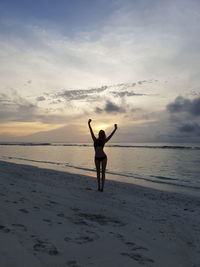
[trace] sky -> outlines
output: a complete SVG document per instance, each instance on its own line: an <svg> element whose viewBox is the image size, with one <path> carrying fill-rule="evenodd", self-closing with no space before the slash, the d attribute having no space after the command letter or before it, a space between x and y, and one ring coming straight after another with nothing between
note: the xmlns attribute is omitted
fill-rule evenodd
<svg viewBox="0 0 200 267"><path fill-rule="evenodd" d="M112 130L114 124L118 123L118 131L111 141L116 142L200 142L200 4L199 0L109 0L61 0L57 1L51 0L0 0L0 142L90 142L91 138L89 134L87 120L92 118L92 126L96 135L100 129L104 129L108 135Z"/></svg>

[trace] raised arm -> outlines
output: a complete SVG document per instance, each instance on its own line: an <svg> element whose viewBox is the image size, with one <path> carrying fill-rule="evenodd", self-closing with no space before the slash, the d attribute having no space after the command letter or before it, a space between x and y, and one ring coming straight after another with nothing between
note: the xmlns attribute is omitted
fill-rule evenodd
<svg viewBox="0 0 200 267"><path fill-rule="evenodd" d="M93 141L97 140L96 139L95 135L94 135L91 125L91 121L93 120L89 119L88 122L88 124L90 131Z"/></svg>
<svg viewBox="0 0 200 267"><path fill-rule="evenodd" d="M105 142L108 142L114 134L117 129L117 124L114 125L114 130L112 132L105 140Z"/></svg>

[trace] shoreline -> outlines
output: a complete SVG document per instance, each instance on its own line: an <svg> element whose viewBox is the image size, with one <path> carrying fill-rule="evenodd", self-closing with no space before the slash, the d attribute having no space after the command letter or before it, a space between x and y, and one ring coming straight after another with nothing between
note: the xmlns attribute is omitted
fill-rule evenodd
<svg viewBox="0 0 200 267"><path fill-rule="evenodd" d="M199 196L200 191L199 187L190 186L186 186L179 184L169 184L165 182L157 182L150 180L146 178L137 177L129 176L117 173L116 174L108 171L106 173L106 177L109 177L105 180L110 180L118 182L126 183L136 185L147 188L150 188L154 190L157 190L182 194L189 196ZM12 159L0 159L0 163L2 161L10 163L22 165L33 166L40 168L49 169L62 172L69 173L96 178L96 170L91 170L83 169L78 167L63 165L48 162L40 162L32 160L27 161L22 159L14 159L14 161L12 157Z"/></svg>
<svg viewBox="0 0 200 267"><path fill-rule="evenodd" d="M196 196L186 196L181 193L169 192L111 180L106 180L104 193L96 191L97 187L96 180L88 176L32 166L0 161L1 179L0 195L1 199L0 234L0 266L45 266L54 267L75 266L79 267L90 266L158 266L166 267L171 266L179 267L198 266L200 259L200 228L199 224L200 216L200 198Z"/></svg>

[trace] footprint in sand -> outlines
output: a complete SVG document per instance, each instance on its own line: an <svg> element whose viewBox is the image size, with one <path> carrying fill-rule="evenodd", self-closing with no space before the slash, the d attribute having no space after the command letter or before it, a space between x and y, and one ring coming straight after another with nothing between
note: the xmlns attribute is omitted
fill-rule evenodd
<svg viewBox="0 0 200 267"><path fill-rule="evenodd" d="M131 249L131 252L122 252L121 255L124 256L130 257L132 259L138 262L142 265L145 265L149 263L153 263L155 261L150 258L144 256L138 253L135 252L138 251L148 251L148 248L138 245L131 241L125 241L125 239L123 235L114 233L115 232L108 232L113 235L122 242L128 247Z"/></svg>
<svg viewBox="0 0 200 267"><path fill-rule="evenodd" d="M36 206L32 207L35 209L33 210L40 210L40 208Z"/></svg>
<svg viewBox="0 0 200 267"><path fill-rule="evenodd" d="M19 209L20 212L28 214L26 213L28 213L30 212L25 209Z"/></svg>
<svg viewBox="0 0 200 267"><path fill-rule="evenodd" d="M54 201L51 201L50 199L49 203L53 204L57 204L55 205L60 204Z"/></svg>
<svg viewBox="0 0 200 267"><path fill-rule="evenodd" d="M78 244L83 244L88 243L94 241L94 239L89 236L85 235L80 235L80 236L73 238L68 237L68 236L63 239L67 242L71 242L70 241L75 243Z"/></svg>
<svg viewBox="0 0 200 267"><path fill-rule="evenodd" d="M10 231L10 229L5 227L6 226L0 225L0 232L9 233Z"/></svg>
<svg viewBox="0 0 200 267"><path fill-rule="evenodd" d="M30 191L33 193L34 193L38 192L35 190Z"/></svg>
<svg viewBox="0 0 200 267"><path fill-rule="evenodd" d="M71 267L81 267L80 264L79 266L75 260L70 260L72 261L68 261L66 264Z"/></svg>
<svg viewBox="0 0 200 267"><path fill-rule="evenodd" d="M52 221L49 219L43 219L44 223L45 222L51 223Z"/></svg>
<svg viewBox="0 0 200 267"><path fill-rule="evenodd" d="M27 231L27 227L22 224L13 224L11 225L26 232Z"/></svg>
<svg viewBox="0 0 200 267"><path fill-rule="evenodd" d="M58 213L57 216L60 217L65 217L64 213Z"/></svg>
<svg viewBox="0 0 200 267"><path fill-rule="evenodd" d="M44 217L43 221L47 223L48 223L49 227L50 225L51 227L53 222L49 219L45 219Z"/></svg>
<svg viewBox="0 0 200 267"><path fill-rule="evenodd" d="M67 236L63 239L67 242L71 242L79 244L84 244L95 241L95 240L99 239L99 237L95 232L89 231L84 232L86 233L73 233L69 232Z"/></svg>
<svg viewBox="0 0 200 267"><path fill-rule="evenodd" d="M71 210L75 212L81 211L80 210L80 209L75 207L71 207Z"/></svg>
<svg viewBox="0 0 200 267"><path fill-rule="evenodd" d="M127 241L129 242L125 242L126 245L130 247L131 247L132 252L133 251L138 250L143 250L148 251L148 248L136 245L134 242Z"/></svg>
<svg viewBox="0 0 200 267"><path fill-rule="evenodd" d="M147 266L145 265L149 263L154 263L154 260L150 258L144 256L138 253L130 253L124 252L120 254L123 256L127 256L134 260L138 262L139 264Z"/></svg>
<svg viewBox="0 0 200 267"><path fill-rule="evenodd" d="M93 189L89 187L86 187L85 190L90 191Z"/></svg>
<svg viewBox="0 0 200 267"><path fill-rule="evenodd" d="M115 226L124 226L125 224L118 219L116 218L107 217L107 216L100 214L83 213L78 213L77 215L81 218L82 218L88 221L97 223L101 225L113 224L111 225Z"/></svg>
<svg viewBox="0 0 200 267"><path fill-rule="evenodd" d="M59 252L55 246L56 245L54 245L48 241L44 241L39 239L37 239L35 245L33 247L34 251L39 252L46 253L52 256L58 255L59 253Z"/></svg>
<svg viewBox="0 0 200 267"><path fill-rule="evenodd" d="M124 236L118 233L110 232L109 233L111 234L116 238L123 242L124 242Z"/></svg>

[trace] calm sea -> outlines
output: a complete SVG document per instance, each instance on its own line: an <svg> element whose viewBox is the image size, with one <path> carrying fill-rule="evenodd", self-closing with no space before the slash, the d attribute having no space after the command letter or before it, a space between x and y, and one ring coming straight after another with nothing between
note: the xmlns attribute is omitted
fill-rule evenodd
<svg viewBox="0 0 200 267"><path fill-rule="evenodd" d="M108 157L107 174L107 178L125 182L134 183L145 186L166 190L196 194L200 194L200 144L190 144L148 143L122 143L110 144L105 147L105 151ZM36 165L40 167L51 168L59 170L84 174L94 176L96 175L94 165L94 150L92 144L70 144L46 143L42 144L26 143L15 144L5 143L0 143L0 160L9 161L17 163Z"/></svg>

